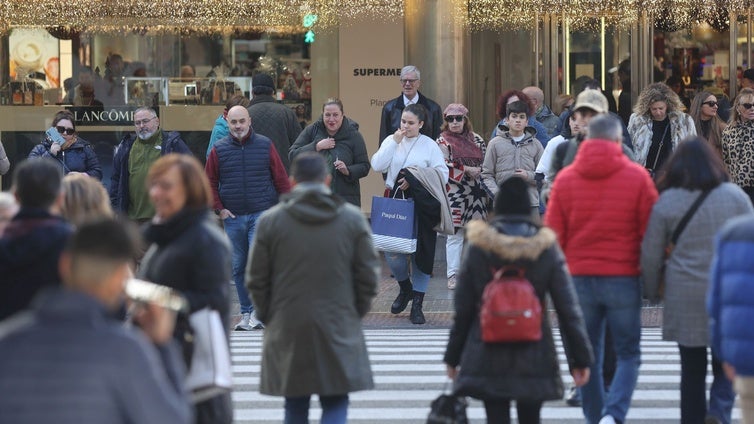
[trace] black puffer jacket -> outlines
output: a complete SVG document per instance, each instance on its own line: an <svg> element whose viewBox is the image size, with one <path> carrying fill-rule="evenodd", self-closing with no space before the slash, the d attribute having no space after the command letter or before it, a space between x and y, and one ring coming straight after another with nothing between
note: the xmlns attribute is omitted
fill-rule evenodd
<svg viewBox="0 0 754 424"><path fill-rule="evenodd" d="M209 210L192 210L184 209L163 224L148 224L145 231L145 238L151 245L145 255L138 272L140 278L177 289L189 302L190 311L194 312L208 306L219 312L227 330L229 321L228 283L231 279L231 257L230 246L224 234L209 218ZM195 405L195 424L230 424L232 420L232 408L229 394L223 394ZM176 324L176 336L180 338L187 323L187 316L181 313Z"/></svg>
<svg viewBox="0 0 754 424"><path fill-rule="evenodd" d="M86 141L78 137L73 144L64 150L59 151L57 155L51 155L50 150L52 142L47 138L33 148L28 157L46 157L51 158L60 164L65 174L72 172L84 172L98 180L102 180L102 170L95 152L91 145Z"/></svg>
<svg viewBox="0 0 754 424"><path fill-rule="evenodd" d="M492 277L491 269L508 264L516 264L525 268L527 277L534 287L542 305L546 305L545 298L549 295L557 313L560 329L570 368L586 368L593 362L593 354L571 278L566 268L564 256L557 244L554 232L547 228L539 228L524 216L505 216L496 219L490 225L481 221L472 221L467 226L468 251L459 273L455 296L455 318L444 359L447 364L461 367L454 386L457 393L480 399L553 400L563 398L563 385L549 320L543 306L542 339L538 342L489 344L482 342L480 333L479 306L485 286Z"/></svg>

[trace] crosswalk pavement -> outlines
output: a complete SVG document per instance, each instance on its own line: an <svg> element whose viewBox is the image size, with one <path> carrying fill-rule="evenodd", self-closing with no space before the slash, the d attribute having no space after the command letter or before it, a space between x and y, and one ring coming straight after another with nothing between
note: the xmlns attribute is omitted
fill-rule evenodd
<svg viewBox="0 0 754 424"><path fill-rule="evenodd" d="M398 423L425 423L430 402L441 393L447 380L442 359L448 336L447 329L369 329L365 331L376 388L370 391L352 393L350 397L349 423L367 424ZM642 363L637 387L627 421L631 423L676 423L680 422L679 399L680 365L676 343L661 341L660 329L644 328L642 336ZM233 332L231 339L231 353L233 358L235 423L244 424L281 423L283 416L283 398L260 395L258 390L263 332ZM564 401L553 401L545 404L542 410L542 423L584 423L581 408L568 407ZM481 401L471 400L467 413L471 423L485 423L484 409ZM571 382L559 337L556 330L556 341L564 382ZM321 411L314 396L310 416L312 424L318 422ZM733 415L735 424L740 418L740 411L736 408Z"/></svg>

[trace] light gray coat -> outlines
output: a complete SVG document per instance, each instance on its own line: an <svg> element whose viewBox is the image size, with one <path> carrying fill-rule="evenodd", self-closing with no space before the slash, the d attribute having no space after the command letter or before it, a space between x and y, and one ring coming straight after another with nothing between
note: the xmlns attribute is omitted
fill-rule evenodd
<svg viewBox="0 0 754 424"><path fill-rule="evenodd" d="M358 208L331 194L324 185L299 184L275 206L264 213L258 221L247 271L247 282L256 310L256 317L265 324L260 385L260 393L277 396L340 395L373 388L372 375L360 320L368 311L375 295L380 263L372 244L371 231L365 218Z"/></svg>
<svg viewBox="0 0 754 424"><path fill-rule="evenodd" d="M663 340L675 341L686 347L700 347L709 345L708 320L705 303L709 280L709 270L713 255L715 234L731 217L754 213L749 197L735 184L723 183L712 191L697 210L680 236L665 269L665 288L663 322ZM652 211L641 249L641 265L644 284L644 295L651 300L659 300L658 286L661 276L660 271L664 256L664 250L679 222L700 194L700 190L691 191L678 188L672 188L662 192Z"/></svg>

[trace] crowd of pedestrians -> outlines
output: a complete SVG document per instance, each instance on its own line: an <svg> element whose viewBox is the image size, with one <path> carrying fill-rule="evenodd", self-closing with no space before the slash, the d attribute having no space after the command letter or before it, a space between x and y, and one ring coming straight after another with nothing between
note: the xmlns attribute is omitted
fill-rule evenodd
<svg viewBox="0 0 754 424"><path fill-rule="evenodd" d="M481 340L482 295L498 268L515 267L532 287L540 305L554 308L574 387L572 405L581 405L587 424L626 423L641 364L641 308L643 299L664 303L663 339L677 342L681 360L680 411L682 424L730 424L736 393L740 394L744 422L754 424L754 371L750 353L754 340L746 318L754 316L754 292L747 285L754 272L749 256L754 248L754 90L745 87L732 102L728 123L720 117L722 101L706 90L689 99L675 80L644 87L633 107L603 91L596 80L579 79L580 92L559 97L553 111L538 86L510 90L498 96L496 125L488 141L471 127L472 112L458 101L443 107L421 92L421 71L408 65L400 73L400 95L384 104L380 118L379 146L370 158L364 136L339 99L326 99L320 118L302 129L293 111L276 101L273 79L264 73L254 76L253 98L231 97L213 125L204 166L193 156L178 132L163 131L156 111L145 106L134 110L134 132L126 135L115 150L109 192L101 183L102 169L90 144L78 135L72 113L59 111L44 138L15 169L12 193L0 193L0 406L3 422L232 423L233 413L230 391L192 400L185 380L193 357L192 313L215 310L225 327L222 338L227 344L230 331L264 330L260 392L285 398L285 423L308 423L311 395L319 395L323 424L347 423L349 392L374 388L361 322L376 295L380 261L361 207L363 177L382 172L385 197L413 199L417 245L414 253L384 251L397 294L389 312L425 325L424 300L433 271L438 234L446 235L447 288L454 291L455 315L444 360L456 394L482 399L489 423L508 423L514 401L520 423L539 423L542 403L565 396L549 316L542 318L542 336L537 341L492 343ZM133 276L171 289L187 306L176 311L156 301L136 305L126 300L126 285ZM236 289L241 319L231 323L229 283ZM714 379L707 396L708 352ZM0 148L0 173L7 171L7 158ZM55 391L70 386L64 403Z"/></svg>

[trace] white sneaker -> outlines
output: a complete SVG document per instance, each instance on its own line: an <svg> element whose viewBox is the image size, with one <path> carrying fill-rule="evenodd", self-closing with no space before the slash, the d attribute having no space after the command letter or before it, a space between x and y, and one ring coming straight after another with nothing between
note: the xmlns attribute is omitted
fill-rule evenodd
<svg viewBox="0 0 754 424"><path fill-rule="evenodd" d="M599 422L599 424L617 424L615 420L612 416L609 415L605 415Z"/></svg>
<svg viewBox="0 0 754 424"><path fill-rule="evenodd" d="M251 328L257 330L264 329L264 325L258 320L256 318L254 313L252 313L249 320L249 324Z"/></svg>
<svg viewBox="0 0 754 424"><path fill-rule="evenodd" d="M457 282L456 277L457 276L453 275L447 278L447 285L448 289L453 290L455 289Z"/></svg>
<svg viewBox="0 0 754 424"><path fill-rule="evenodd" d="M249 331L253 329L253 327L250 323L251 317L251 313L243 313L242 316L241 320L235 325L234 330L237 331Z"/></svg>

